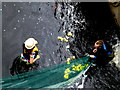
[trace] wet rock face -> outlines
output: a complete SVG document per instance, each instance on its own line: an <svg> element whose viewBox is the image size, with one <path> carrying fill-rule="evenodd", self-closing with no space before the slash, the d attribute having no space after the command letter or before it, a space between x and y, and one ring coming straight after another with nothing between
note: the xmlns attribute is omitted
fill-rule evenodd
<svg viewBox="0 0 120 90"><path fill-rule="evenodd" d="M82 4L78 4L80 5L82 9L81 9L84 16L85 16L86 24L87 22L86 26L86 30L83 31L83 38L85 38L85 40L89 43L87 44L91 43L90 44L96 41L97 40L101 39L106 41L112 45L115 45L117 43L118 33L117 35L118 31L117 26L115 22L109 7L107 3L80 3Z"/></svg>
<svg viewBox="0 0 120 90"><path fill-rule="evenodd" d="M109 7L107 3L61 3L63 4L58 4L59 9L57 13L57 17L58 15L63 21L63 29L67 30L66 31L66 32L71 31L73 32L74 36L69 44L71 48L69 49L71 53L75 55L78 58L83 55L87 52L88 54L91 50L93 45L96 40L101 39L106 41L111 45L113 46L117 44L119 40L119 31L118 27L115 22ZM77 88L80 86L81 86L85 88L97 88L108 89L112 88L119 87L118 83L120 82L116 79L119 79L119 71L116 66L115 64L107 64L106 66L102 67L97 67L91 68L91 71L87 71L91 73L87 73L88 76L85 81L85 85L83 85L77 82L82 82L82 79L80 79L81 77L76 81L72 84L67 87L72 88ZM112 83L110 80L111 77L114 82ZM68 14L68 11L70 11L70 14ZM70 24L66 24L67 21ZM112 76L117 75L114 77ZM114 47L113 49L115 50ZM100 81L99 79L100 76ZM116 55L115 57L117 57ZM116 86L115 84L116 82Z"/></svg>
<svg viewBox="0 0 120 90"><path fill-rule="evenodd" d="M109 7L108 3L59 3L58 5L58 9L56 9L56 17L59 17L62 21L63 19L62 28L64 31L66 33L70 31L74 34L74 39L73 37L70 43L70 51L78 57L78 58L87 52L89 53L92 48L93 45L95 41L101 39L106 41L107 42L111 45L115 45L117 43L119 36L119 31L116 24Z"/></svg>
<svg viewBox="0 0 120 90"><path fill-rule="evenodd" d="M117 68L118 66L119 69L120 71L120 58L119 60L120 56L120 53L119 55L120 51L120 43L119 43L114 47L115 49L115 56L112 61L115 62Z"/></svg>

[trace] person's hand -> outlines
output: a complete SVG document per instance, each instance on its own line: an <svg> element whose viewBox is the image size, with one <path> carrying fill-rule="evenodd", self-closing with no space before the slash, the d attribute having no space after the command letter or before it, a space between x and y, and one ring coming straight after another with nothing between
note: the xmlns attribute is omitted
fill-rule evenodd
<svg viewBox="0 0 120 90"><path fill-rule="evenodd" d="M21 53L21 57L23 57L23 53Z"/></svg>
<svg viewBox="0 0 120 90"><path fill-rule="evenodd" d="M34 58L31 58L30 56L30 63L31 65L34 61Z"/></svg>
<svg viewBox="0 0 120 90"><path fill-rule="evenodd" d="M96 57L94 55L90 55L91 59L92 58Z"/></svg>
<svg viewBox="0 0 120 90"><path fill-rule="evenodd" d="M95 49L94 48L93 53L96 53L97 51L97 49Z"/></svg>

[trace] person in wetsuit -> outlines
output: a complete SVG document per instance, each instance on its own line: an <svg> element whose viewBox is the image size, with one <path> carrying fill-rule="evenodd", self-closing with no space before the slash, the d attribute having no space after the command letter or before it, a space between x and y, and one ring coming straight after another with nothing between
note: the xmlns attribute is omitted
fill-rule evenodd
<svg viewBox="0 0 120 90"><path fill-rule="evenodd" d="M92 51L90 56L90 60L88 61L93 61L95 64L100 65L104 65L108 63L114 56L113 54L112 47L107 43L102 40L97 40L94 45L94 47Z"/></svg>
<svg viewBox="0 0 120 90"><path fill-rule="evenodd" d="M39 43L33 38L29 38L24 42L23 47L23 54L21 54L21 60L31 64L35 62L34 61L40 58L40 56L38 54L38 49L36 45L37 44Z"/></svg>

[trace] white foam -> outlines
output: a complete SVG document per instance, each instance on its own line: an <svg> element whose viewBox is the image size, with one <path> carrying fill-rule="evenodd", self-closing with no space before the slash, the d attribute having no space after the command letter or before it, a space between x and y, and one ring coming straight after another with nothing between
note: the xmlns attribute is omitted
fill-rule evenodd
<svg viewBox="0 0 120 90"><path fill-rule="evenodd" d="M18 14L19 13L22 11L18 10Z"/></svg>

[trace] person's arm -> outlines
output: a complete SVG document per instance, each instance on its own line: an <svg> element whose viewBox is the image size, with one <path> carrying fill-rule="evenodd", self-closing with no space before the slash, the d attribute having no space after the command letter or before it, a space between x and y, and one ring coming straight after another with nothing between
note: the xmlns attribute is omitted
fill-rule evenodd
<svg viewBox="0 0 120 90"><path fill-rule="evenodd" d="M90 56L89 54L90 58L96 59L96 55L93 55L97 52L97 48L94 48L92 51L91 55Z"/></svg>
<svg viewBox="0 0 120 90"><path fill-rule="evenodd" d="M30 55L30 63L32 64L34 61L35 56L35 52L32 52Z"/></svg>
<svg viewBox="0 0 120 90"><path fill-rule="evenodd" d="M93 53L96 53L97 52L97 48L95 48L94 50L93 48Z"/></svg>
<svg viewBox="0 0 120 90"><path fill-rule="evenodd" d="M90 55L90 58L92 58L96 59L96 56L94 55Z"/></svg>
<svg viewBox="0 0 120 90"><path fill-rule="evenodd" d="M30 56L30 62L31 64L35 62L33 61L35 61L41 57L37 57L38 53L38 51L34 51L36 52L32 52L32 54Z"/></svg>
<svg viewBox="0 0 120 90"><path fill-rule="evenodd" d="M30 56L30 63L32 64L34 62L34 58L31 58Z"/></svg>

